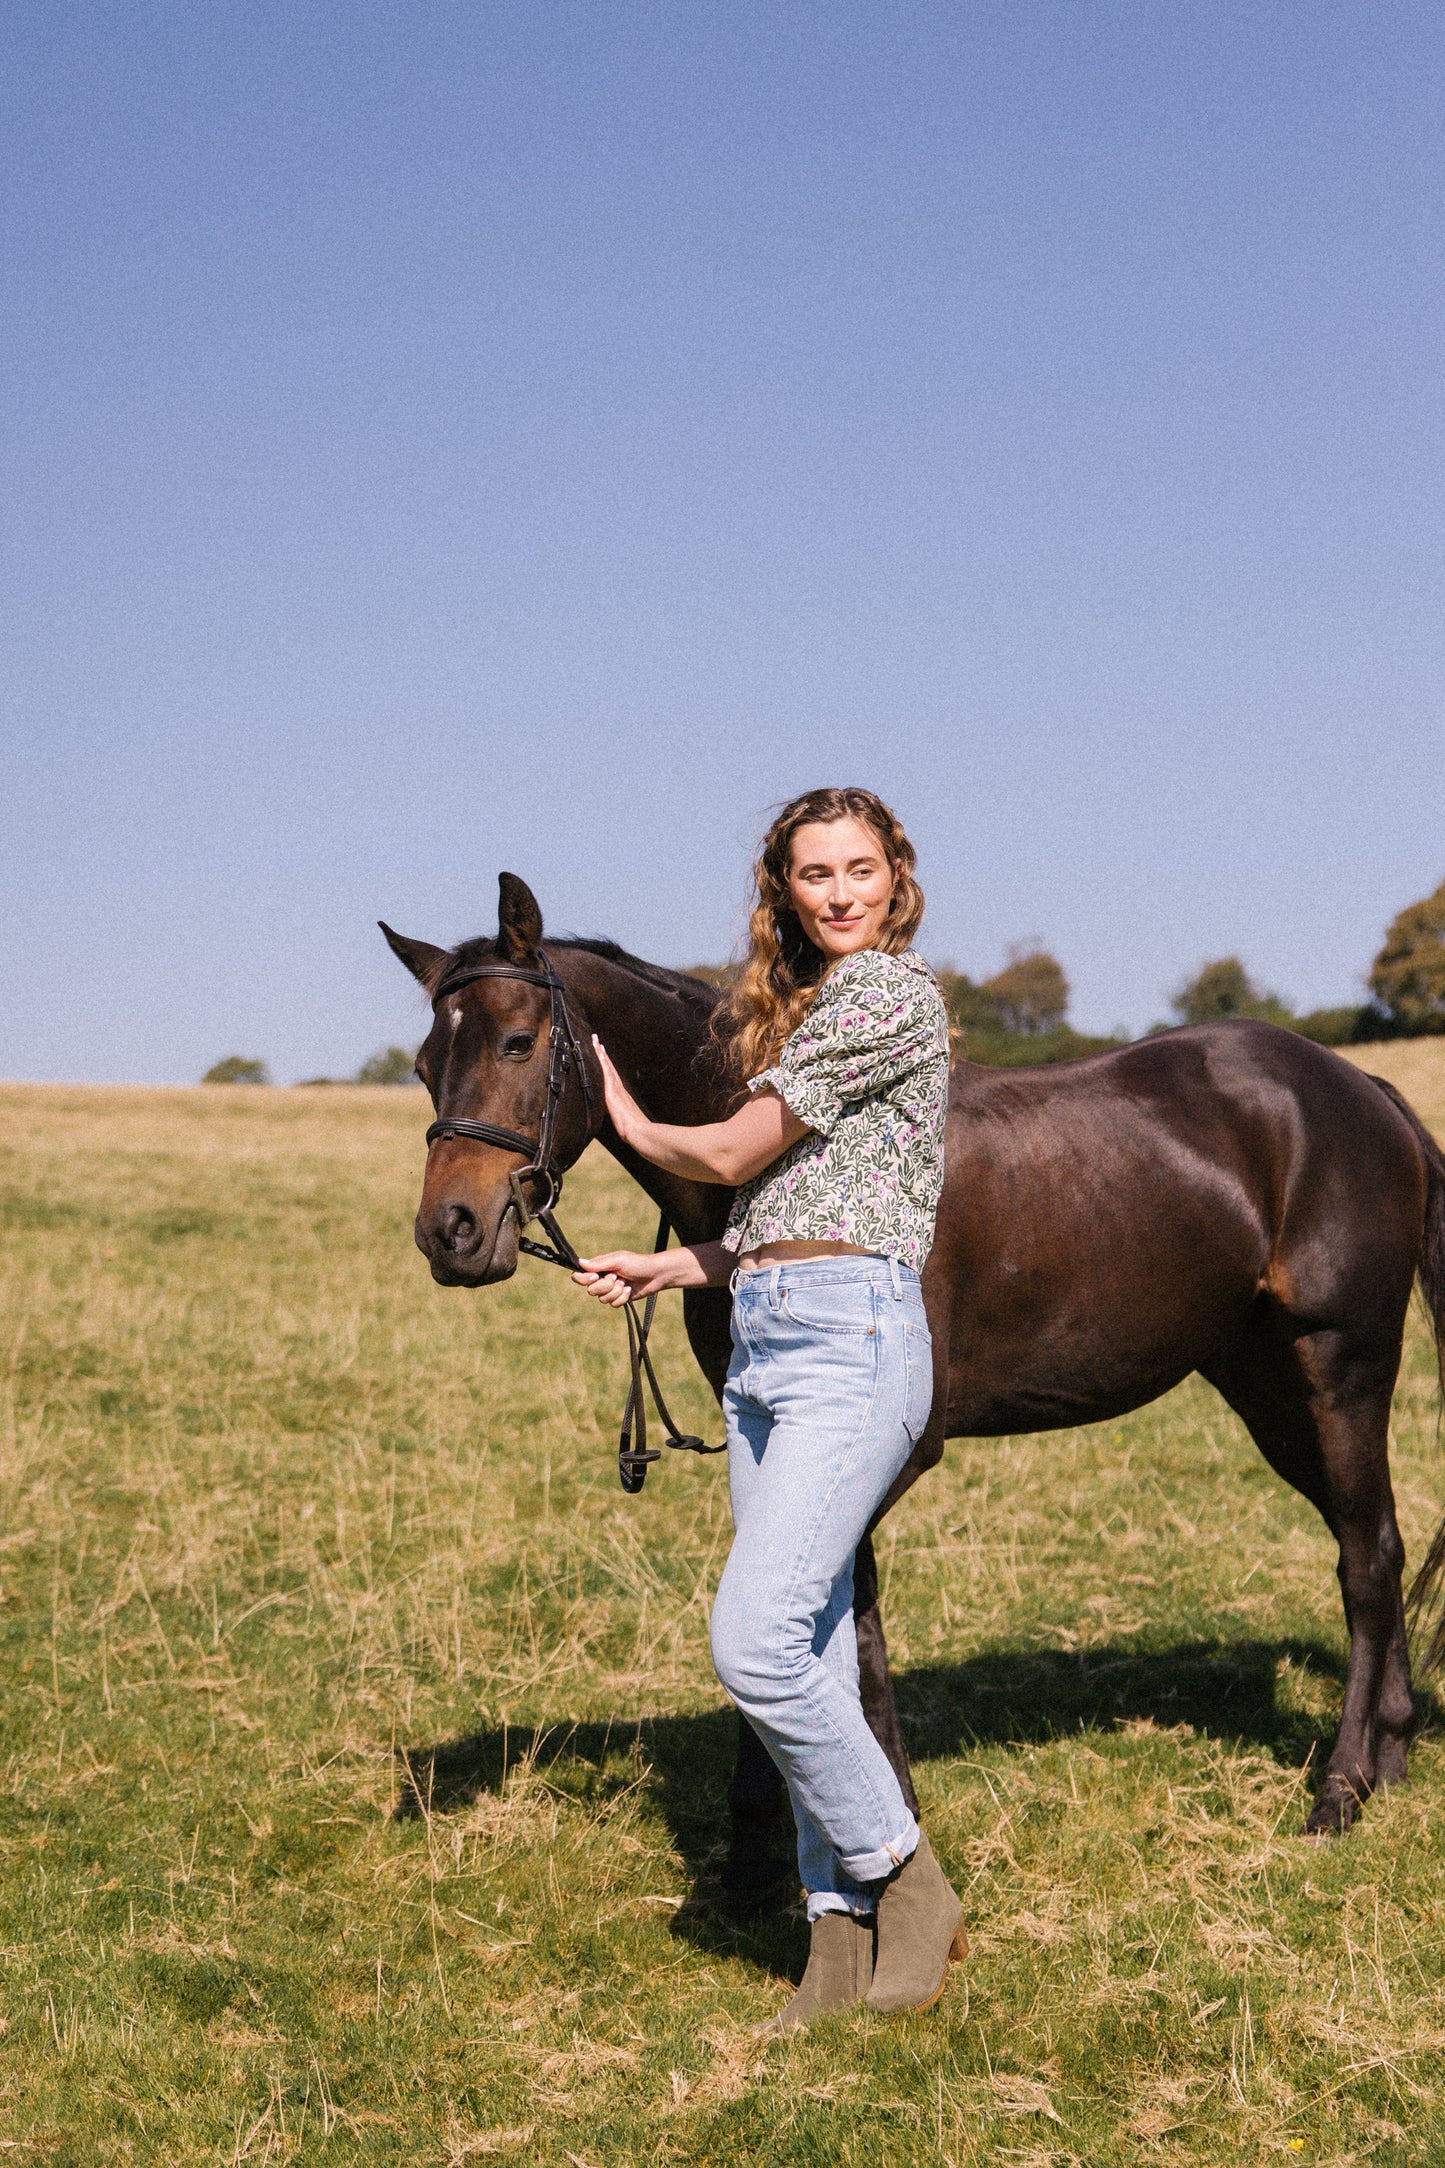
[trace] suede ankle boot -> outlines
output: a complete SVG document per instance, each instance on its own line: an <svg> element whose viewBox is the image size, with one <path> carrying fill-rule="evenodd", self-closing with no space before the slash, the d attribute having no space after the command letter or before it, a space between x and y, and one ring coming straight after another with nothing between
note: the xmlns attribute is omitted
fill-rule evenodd
<svg viewBox="0 0 1445 2168"><path fill-rule="evenodd" d="M812 1923L810 1953L803 1978L791 2001L769 2021L753 2029L757 2037L768 2038L805 2028L820 2015L863 2002L873 1976L874 1922L872 1916L859 1917L849 1912L829 1911Z"/></svg>
<svg viewBox="0 0 1445 2168"><path fill-rule="evenodd" d="M949 1962L965 1957L968 1947L960 1902L935 1859L925 1834L914 1853L883 1886L878 1901L876 1953L871 1984L865 1999L870 2010L891 2013L927 2009L941 1996Z"/></svg>

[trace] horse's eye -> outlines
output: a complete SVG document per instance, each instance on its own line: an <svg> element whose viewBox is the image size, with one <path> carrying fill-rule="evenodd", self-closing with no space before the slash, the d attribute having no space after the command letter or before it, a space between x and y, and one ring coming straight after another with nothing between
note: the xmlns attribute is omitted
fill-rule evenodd
<svg viewBox="0 0 1445 2168"><path fill-rule="evenodd" d="M522 1032L515 1032L507 1035L502 1043L501 1052L505 1058L518 1059L525 1059L530 1056L536 1043L534 1034Z"/></svg>

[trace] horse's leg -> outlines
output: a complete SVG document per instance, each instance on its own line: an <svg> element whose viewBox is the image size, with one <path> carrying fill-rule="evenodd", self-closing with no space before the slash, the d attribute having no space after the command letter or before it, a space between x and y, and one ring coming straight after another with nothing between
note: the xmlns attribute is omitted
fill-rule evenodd
<svg viewBox="0 0 1445 2168"><path fill-rule="evenodd" d="M1350 1642L1342 1718L1321 1789L1306 1826L1315 1833L1348 1829L1362 1802L1378 1784L1403 1779L1408 1741L1415 1721L1400 1586L1403 1551L1397 1530L1388 1467L1387 1437L1391 1376L1388 1349L1352 1346L1337 1331L1294 1337L1287 1318L1271 1297L1262 1296L1233 1337L1202 1370L1241 1416L1271 1467L1314 1504L1339 1544L1339 1574Z"/></svg>
<svg viewBox="0 0 1445 2168"><path fill-rule="evenodd" d="M893 1767L909 1809L917 1818L919 1806L899 1722L882 1621L872 1531L919 1477L937 1464L944 1452L948 1381L949 1341L946 1313L940 1305L930 1304L934 1351L934 1399L930 1419L919 1442L882 1503L855 1555L854 1606L862 1703L866 1719Z"/></svg>
<svg viewBox="0 0 1445 2168"><path fill-rule="evenodd" d="M1405 1772L1406 1750L1415 1715L1410 1685L1401 1589L1404 1550L1397 1526L1388 1462L1389 1391L1357 1394L1338 1388L1347 1381L1332 1378L1334 1350L1316 1343L1302 1346L1303 1362L1321 1381L1313 1397L1326 1471L1334 1503L1340 1551L1338 1570L1351 1640L1340 1728L1317 1803L1306 1826L1314 1832L1348 1828L1364 1798L1381 1782L1399 1781Z"/></svg>
<svg viewBox="0 0 1445 2168"><path fill-rule="evenodd" d="M773 1839L783 1792L782 1779L770 1756L746 1719L739 1713L736 1759L727 1794L730 1823L729 1845L720 1877L722 1887L732 1896L745 1900L764 1899L790 1871L790 1862L773 1850Z"/></svg>
<svg viewBox="0 0 1445 2168"><path fill-rule="evenodd" d="M1408 1783L1408 1747L1418 1722L1410 1671L1407 1627L1403 1601L1397 1579L1394 1623L1387 1650L1376 1712L1376 1786Z"/></svg>
<svg viewBox="0 0 1445 2168"><path fill-rule="evenodd" d="M919 1808L899 1722L879 1602L877 1571L871 1532L863 1537L855 1556L854 1583L854 1610L862 1705L866 1720L896 1773L909 1811L917 1818Z"/></svg>

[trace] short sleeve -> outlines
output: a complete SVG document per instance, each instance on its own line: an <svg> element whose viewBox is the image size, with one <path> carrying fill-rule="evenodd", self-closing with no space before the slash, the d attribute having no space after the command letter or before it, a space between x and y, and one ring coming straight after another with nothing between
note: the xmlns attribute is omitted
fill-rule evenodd
<svg viewBox="0 0 1445 2168"><path fill-rule="evenodd" d="M749 1090L772 1087L801 1122L825 1136L831 1135L847 1105L881 1092L947 1048L946 1024L937 990L929 976L867 951L831 973L812 1008L786 1044L776 1064L749 1081Z"/></svg>

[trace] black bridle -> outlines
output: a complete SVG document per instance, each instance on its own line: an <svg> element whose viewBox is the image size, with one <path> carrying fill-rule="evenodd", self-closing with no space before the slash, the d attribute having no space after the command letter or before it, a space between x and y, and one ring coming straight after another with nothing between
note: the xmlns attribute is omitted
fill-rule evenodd
<svg viewBox="0 0 1445 2168"><path fill-rule="evenodd" d="M569 1271L582 1270L581 1259L555 1217L563 1186L563 1173L555 1158L556 1129L571 1070L577 1070L583 1093L588 1141L596 1134L595 1104L588 1069L571 1022L564 986L543 950L536 950L542 969L494 963L458 966L444 974L431 995L434 1013L442 1001L480 979L500 977L544 987L550 996L549 1054L545 1096L536 1139L472 1117L439 1114L426 1133L427 1146L457 1138L479 1141L519 1155L526 1163L509 1174L510 1201L506 1209L517 1216L519 1249L540 1260ZM679 1431L670 1414L657 1381L648 1344L657 1298L649 1295L640 1318L634 1300L624 1305L629 1347L630 1384L619 1435L618 1464L621 1487L631 1495L642 1490L648 1465L662 1458L659 1451L647 1447L644 1381L650 1390L670 1448L712 1454L726 1449ZM666 1249L671 1231L665 1210L659 1219L656 1250ZM528 1203L524 1183L542 1184L545 1195L542 1204ZM535 1219L549 1238L544 1244L528 1238L524 1230Z"/></svg>

